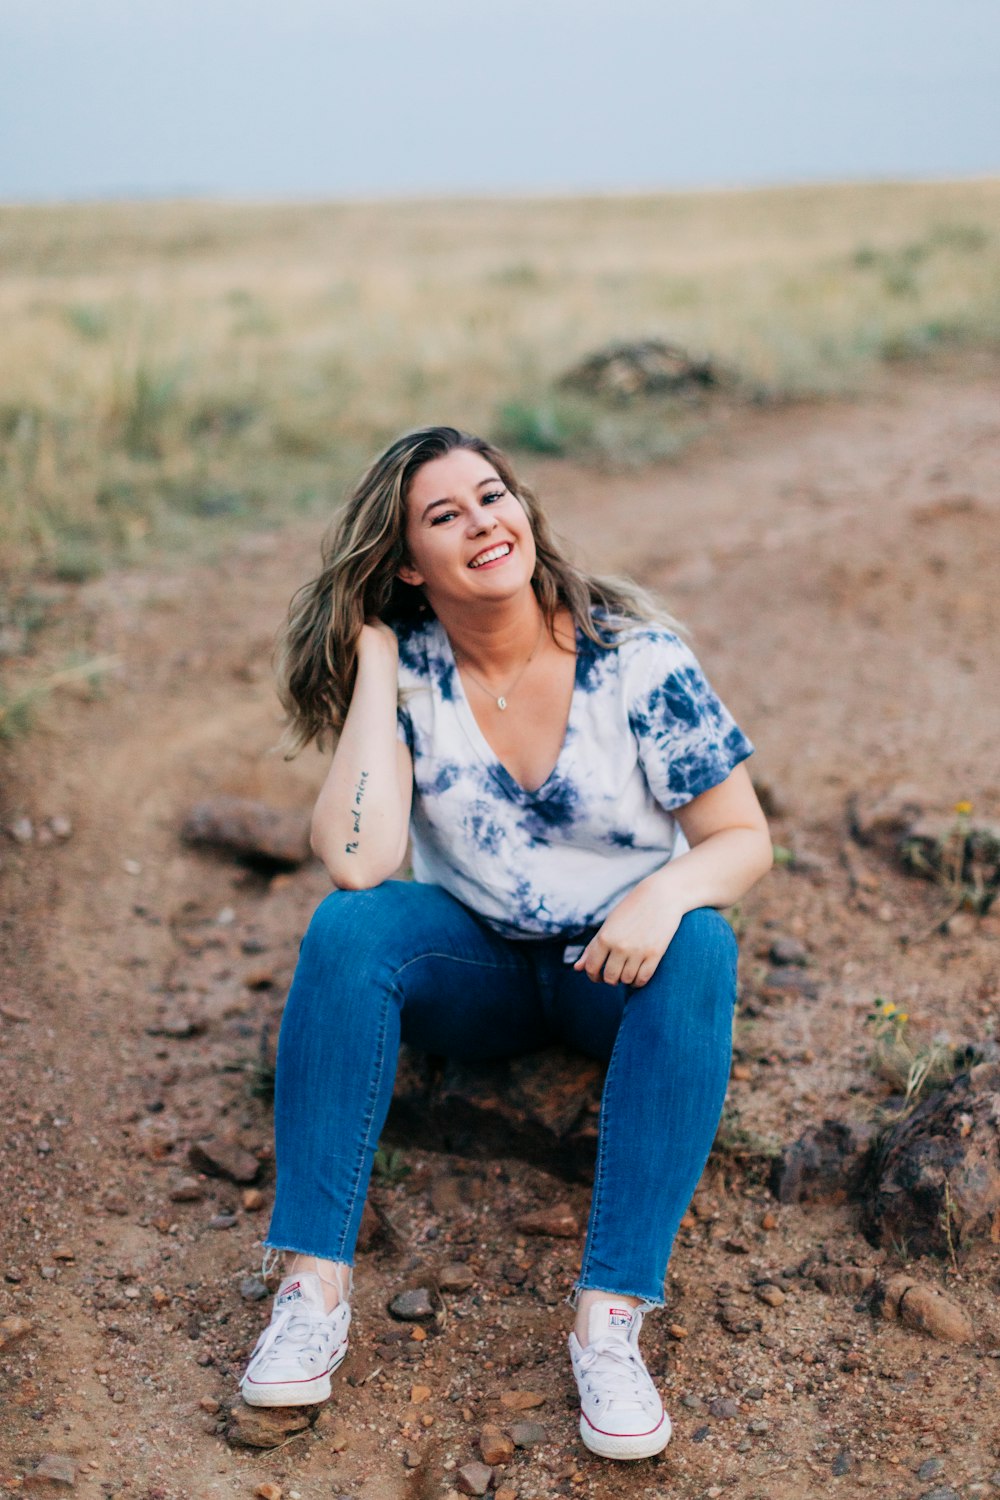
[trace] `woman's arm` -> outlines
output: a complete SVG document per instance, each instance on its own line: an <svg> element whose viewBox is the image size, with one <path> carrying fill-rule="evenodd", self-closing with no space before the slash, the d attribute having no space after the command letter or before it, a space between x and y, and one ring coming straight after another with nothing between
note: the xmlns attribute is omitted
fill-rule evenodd
<svg viewBox="0 0 1000 1500"><path fill-rule="evenodd" d="M405 855L412 791L412 761L407 747L398 740L396 730L398 651L396 639L389 627L378 623L364 626L359 639L357 677L348 713L325 781L315 805L311 831L312 849L323 861L336 887L366 890L393 875Z"/></svg>
<svg viewBox="0 0 1000 1500"><path fill-rule="evenodd" d="M686 912L702 907L726 907L738 901L773 864L773 852L769 831L745 765L741 764L722 782L673 812L691 848L639 883L613 909L574 967L585 971L592 980L643 986L653 974Z"/></svg>

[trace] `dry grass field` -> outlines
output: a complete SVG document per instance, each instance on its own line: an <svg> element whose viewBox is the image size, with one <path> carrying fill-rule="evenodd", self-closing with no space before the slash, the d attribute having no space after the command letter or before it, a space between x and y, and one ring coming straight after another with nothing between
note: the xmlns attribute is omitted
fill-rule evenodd
<svg viewBox="0 0 1000 1500"><path fill-rule="evenodd" d="M0 208L0 343L4 376L0 405L0 579L86 579L113 561L144 561L176 545L200 552L221 534L327 505L376 445L410 424L448 419L526 447L616 467L669 457L712 418L707 411L660 397L623 405L560 392L556 381L576 360L611 340L658 336L722 363L741 398L768 401L850 394L866 386L884 361L923 353L938 344L1000 340L1000 180L930 185L872 185L606 198L249 206L199 202Z"/></svg>

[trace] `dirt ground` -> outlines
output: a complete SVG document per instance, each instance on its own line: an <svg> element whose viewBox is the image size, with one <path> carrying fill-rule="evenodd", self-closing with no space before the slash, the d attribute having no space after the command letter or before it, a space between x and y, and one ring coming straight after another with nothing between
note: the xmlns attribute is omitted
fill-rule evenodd
<svg viewBox="0 0 1000 1500"><path fill-rule="evenodd" d="M25 1478L48 1453L72 1457L78 1496L178 1500L249 1496L266 1480L289 1496L389 1500L447 1495L486 1423L537 1418L545 1434L494 1474L520 1500L567 1494L620 1497L983 1496L1000 1493L1000 1267L988 1243L957 1264L923 1260L910 1268L964 1306L977 1332L972 1345L945 1344L879 1319L849 1295L825 1295L802 1267L811 1260L905 1267L905 1244L875 1251L859 1233L851 1204L777 1205L760 1162L715 1153L672 1258L668 1310L649 1319L643 1343L674 1419L675 1437L661 1459L615 1467L581 1448L564 1334L581 1238L528 1237L513 1227L519 1214L562 1200L583 1223L588 1191L513 1160L484 1162L406 1150L407 1176L380 1178L372 1193L395 1230L360 1257L351 1352L320 1422L273 1452L231 1446L223 1432L244 1357L267 1311L252 1297L271 1193L269 1105L250 1091L262 1016L276 1009L309 913L328 885L316 865L272 880L181 844L177 830L191 803L217 790L307 807L324 768L313 752L288 767L273 751L280 721L268 674L271 641L293 588L313 571L318 529L299 524L279 534L249 536L213 565L111 576L66 593L54 637L120 658L101 695L60 693L29 738L4 749L0 823L30 818L34 837L0 841L1 1078L9 1125L2 1169L0 1316L29 1322L0 1352L0 1494L66 1492ZM888 1087L871 1073L865 1016L877 994L904 1006L919 1037L981 1042L998 1022L997 917L937 928L946 893L847 843L847 799L906 780L944 813L965 798L984 816L1000 815L998 364L986 358L895 374L864 402L770 412L739 411L674 466L613 477L545 460L523 466L584 561L630 572L664 592L719 690L758 745L753 771L781 802L774 840L807 858L778 869L746 900L732 1104L746 1130L787 1143L814 1119L868 1120ZM261 1207L227 1180L199 1178L189 1201L174 1200L192 1140L229 1133L261 1159ZM386 1312L396 1291L428 1285L447 1261L466 1264L470 1288L442 1296L447 1316L421 1340ZM804 944L816 995L755 1004L771 943L784 935ZM742 1333L718 1317L719 1300L746 1310ZM518 1414L502 1397L535 1391L541 1404ZM779 1307L756 1299L762 1280L784 1290ZM68 838L45 832L51 817L69 819Z"/></svg>

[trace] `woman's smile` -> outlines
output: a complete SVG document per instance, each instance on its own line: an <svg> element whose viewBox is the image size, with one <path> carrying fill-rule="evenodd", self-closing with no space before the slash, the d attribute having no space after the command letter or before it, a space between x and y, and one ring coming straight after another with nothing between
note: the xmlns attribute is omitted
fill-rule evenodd
<svg viewBox="0 0 1000 1500"><path fill-rule="evenodd" d="M494 545L477 554L467 566L474 569L485 567L505 560L512 550L512 545L506 541Z"/></svg>

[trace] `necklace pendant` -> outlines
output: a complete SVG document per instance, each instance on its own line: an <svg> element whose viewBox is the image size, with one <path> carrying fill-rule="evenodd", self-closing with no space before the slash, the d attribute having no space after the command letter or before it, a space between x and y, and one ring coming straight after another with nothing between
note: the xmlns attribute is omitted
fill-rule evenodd
<svg viewBox="0 0 1000 1500"><path fill-rule="evenodd" d="M502 695L497 697L496 701L498 709L502 710L506 710L507 706L507 702L505 697Z"/></svg>

